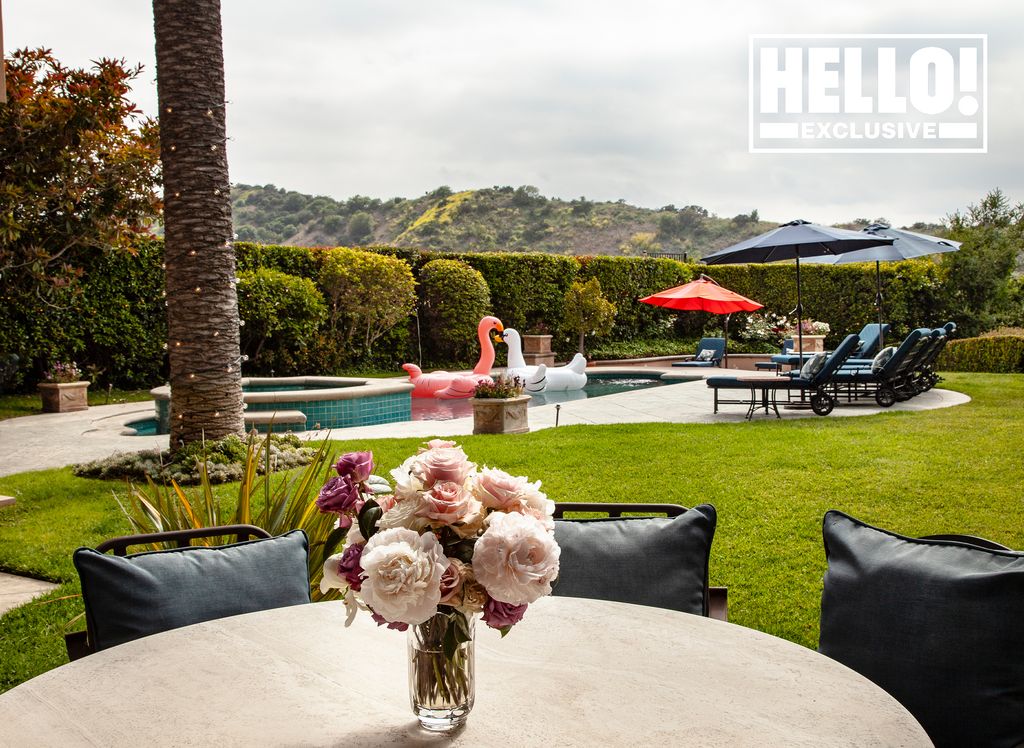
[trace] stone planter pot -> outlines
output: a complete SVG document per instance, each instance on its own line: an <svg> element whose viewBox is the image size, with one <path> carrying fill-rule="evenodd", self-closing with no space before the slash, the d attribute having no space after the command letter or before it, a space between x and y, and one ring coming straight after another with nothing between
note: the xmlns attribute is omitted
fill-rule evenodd
<svg viewBox="0 0 1024 748"><path fill-rule="evenodd" d="M524 360L527 365L537 365L544 364L550 367L554 366L555 360L554 354L551 350L552 335L522 335L521 338L523 346L523 356Z"/></svg>
<svg viewBox="0 0 1024 748"><path fill-rule="evenodd" d="M88 409L87 392L90 383L86 380L68 383L39 383L38 387L42 400L42 408L44 413L55 413L80 411Z"/></svg>
<svg viewBox="0 0 1024 748"><path fill-rule="evenodd" d="M491 434L524 433L529 431L527 411L530 396L525 394L514 398L501 399L483 398L471 398L470 402L473 408L474 420L473 434Z"/></svg>
<svg viewBox="0 0 1024 748"><path fill-rule="evenodd" d="M803 337L803 353L809 353L824 352L824 335L805 335ZM794 347L797 345L798 341L796 336L794 336Z"/></svg>

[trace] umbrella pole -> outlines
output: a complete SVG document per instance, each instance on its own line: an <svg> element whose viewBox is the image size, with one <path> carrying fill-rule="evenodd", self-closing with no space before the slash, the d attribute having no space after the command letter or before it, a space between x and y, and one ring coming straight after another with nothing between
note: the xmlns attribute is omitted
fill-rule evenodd
<svg viewBox="0 0 1024 748"><path fill-rule="evenodd" d="M800 262L799 250L796 250L796 272L797 294L797 302L796 311L798 319L797 330L798 328L798 351L800 363L803 363L802 325L802 306L801 285Z"/></svg>
<svg viewBox="0 0 1024 748"><path fill-rule="evenodd" d="M726 314L724 317L724 368L729 369L728 356L728 329L730 314Z"/></svg>
<svg viewBox="0 0 1024 748"><path fill-rule="evenodd" d="M883 315L883 311L882 307L883 301L881 286L880 271L880 261L876 261L876 304L878 317L879 333L879 352L884 346Z"/></svg>

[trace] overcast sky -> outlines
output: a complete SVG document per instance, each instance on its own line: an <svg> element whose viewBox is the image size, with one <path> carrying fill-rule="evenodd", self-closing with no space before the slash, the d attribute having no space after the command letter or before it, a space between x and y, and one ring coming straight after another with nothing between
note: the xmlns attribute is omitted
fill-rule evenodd
<svg viewBox="0 0 1024 748"><path fill-rule="evenodd" d="M266 184L343 199L354 194L414 197L445 183L455 189L531 184L548 196L626 201L648 207L697 203L724 217L757 208L764 219L830 221L885 217L898 224L938 220L1000 186L1015 201L1024 200L1024 95L1024 14L1018 0L957 0L826 2L595 0L223 0L230 172L233 182ZM779 33L985 33L989 35L989 145L987 154L751 154L747 152L748 35ZM147 115L157 113L151 3L146 0L3 0L4 48L47 46L65 63L80 65L101 57L119 57L146 65L134 96Z"/></svg>

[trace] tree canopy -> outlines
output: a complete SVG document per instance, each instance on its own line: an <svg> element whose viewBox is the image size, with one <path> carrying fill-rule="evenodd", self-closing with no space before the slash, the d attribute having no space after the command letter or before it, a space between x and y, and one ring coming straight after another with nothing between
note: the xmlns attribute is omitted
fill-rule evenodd
<svg viewBox="0 0 1024 748"><path fill-rule="evenodd" d="M80 273L91 254L126 247L159 216L160 202L157 191L160 181L157 125L142 115L127 97L131 83L141 72L141 66L126 67L124 60L100 59L90 69L66 68L47 49L16 50L7 61L7 103L0 107L0 270L5 284L30 285L38 292L68 286Z"/></svg>

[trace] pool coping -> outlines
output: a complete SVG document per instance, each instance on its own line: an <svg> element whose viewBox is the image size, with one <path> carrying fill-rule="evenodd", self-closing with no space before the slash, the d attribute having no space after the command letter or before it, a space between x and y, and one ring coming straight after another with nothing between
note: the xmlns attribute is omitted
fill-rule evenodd
<svg viewBox="0 0 1024 748"><path fill-rule="evenodd" d="M410 392L414 389L414 384L393 379L384 379L349 377L297 376L293 377L242 377L242 386L310 386L312 389L295 389L265 392L243 392L243 401L247 403L262 403L295 402L299 393L316 393L316 400L340 400L357 399L374 396ZM170 400L170 385L163 385L149 390L154 399ZM327 387L323 385L342 384L338 387ZM306 397L297 399L315 399Z"/></svg>

